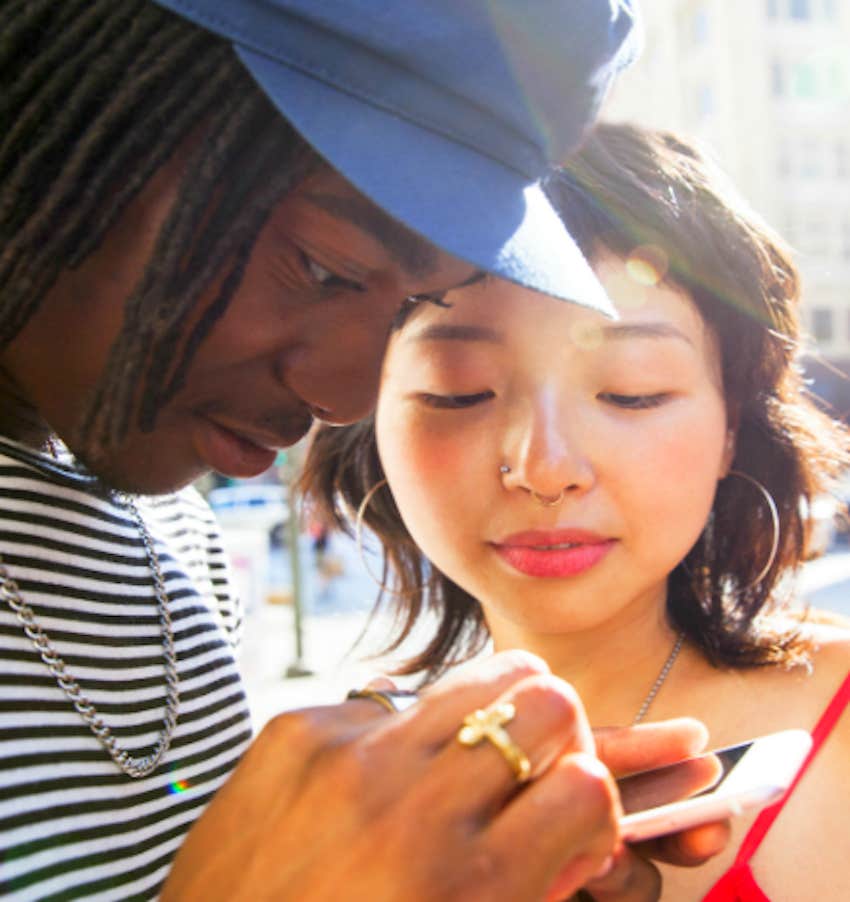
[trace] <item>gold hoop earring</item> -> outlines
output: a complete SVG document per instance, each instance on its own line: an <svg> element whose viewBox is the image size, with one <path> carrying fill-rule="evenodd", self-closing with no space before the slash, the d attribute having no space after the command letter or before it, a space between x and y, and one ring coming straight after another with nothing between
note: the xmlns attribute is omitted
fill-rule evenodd
<svg viewBox="0 0 850 902"><path fill-rule="evenodd" d="M355 538L358 554L365 571L371 580L379 587L382 592L401 597L415 594L409 590L396 590L388 587L384 581L377 578L367 562L363 542L363 527L365 512L370 502L380 489L388 485L388 481L384 478L371 487L364 496L357 510L355 520Z"/></svg>
<svg viewBox="0 0 850 902"><path fill-rule="evenodd" d="M737 476L749 482L760 492L768 508L773 529L771 548L767 561L758 574L748 585L739 591L748 592L757 586L766 576L774 564L779 549L780 539L780 524L777 506L772 496L765 486L759 481L745 472L738 470L730 470L725 478L732 476Z"/></svg>

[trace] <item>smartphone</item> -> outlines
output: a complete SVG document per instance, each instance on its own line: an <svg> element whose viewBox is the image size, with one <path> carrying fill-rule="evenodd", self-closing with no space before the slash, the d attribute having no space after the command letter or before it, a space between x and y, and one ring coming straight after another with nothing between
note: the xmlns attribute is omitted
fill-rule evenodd
<svg viewBox="0 0 850 902"><path fill-rule="evenodd" d="M720 749L668 766L631 775L618 781L625 813L620 821L621 835L625 841L635 842L652 838L763 807L777 800L790 785L809 752L813 740L805 730L786 730Z"/></svg>

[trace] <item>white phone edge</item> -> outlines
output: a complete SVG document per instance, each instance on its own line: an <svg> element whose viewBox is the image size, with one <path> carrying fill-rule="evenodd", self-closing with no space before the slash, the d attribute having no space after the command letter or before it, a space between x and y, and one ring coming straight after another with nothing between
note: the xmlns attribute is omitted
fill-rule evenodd
<svg viewBox="0 0 850 902"><path fill-rule="evenodd" d="M625 815L619 821L621 839L626 842L636 842L661 836L712 821L724 819L771 804L781 796L792 782L811 748L812 740L808 732L801 730L785 730L736 744L751 742L752 746L737 764L731 776L739 777L715 792ZM747 782L751 768L746 767L745 760L756 752L751 760L754 764L777 749L783 750L781 759L771 762L769 774L757 769L757 780ZM738 774L745 775L743 781Z"/></svg>

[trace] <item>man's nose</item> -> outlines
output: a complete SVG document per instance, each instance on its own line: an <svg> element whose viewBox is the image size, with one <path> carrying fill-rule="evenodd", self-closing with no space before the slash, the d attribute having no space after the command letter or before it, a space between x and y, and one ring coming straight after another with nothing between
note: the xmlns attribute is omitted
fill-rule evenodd
<svg viewBox="0 0 850 902"><path fill-rule="evenodd" d="M337 321L320 330L313 330L298 346L287 351L279 362L279 377L287 386L313 407L322 420L337 424L352 423L372 413L376 402L382 362L387 342L391 317L368 317L349 317L345 322Z"/></svg>

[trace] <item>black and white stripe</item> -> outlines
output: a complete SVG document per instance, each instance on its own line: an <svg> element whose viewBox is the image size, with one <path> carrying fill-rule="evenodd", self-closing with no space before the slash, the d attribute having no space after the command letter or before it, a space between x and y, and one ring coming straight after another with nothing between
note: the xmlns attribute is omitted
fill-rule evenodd
<svg viewBox="0 0 850 902"><path fill-rule="evenodd" d="M125 777L103 750L33 648L8 604L0 607L0 895L21 899L146 899L155 897L184 834L236 763L250 737L250 720L233 653L241 628L241 611L230 596L226 560L212 514L195 490L136 502L154 541L169 598L180 677L179 721L164 762L147 779ZM10 443L0 442L0 554L43 629L120 743L136 756L152 751L162 726L165 700L162 649L151 571L142 539L128 511L67 459L58 463Z"/></svg>

